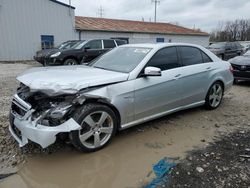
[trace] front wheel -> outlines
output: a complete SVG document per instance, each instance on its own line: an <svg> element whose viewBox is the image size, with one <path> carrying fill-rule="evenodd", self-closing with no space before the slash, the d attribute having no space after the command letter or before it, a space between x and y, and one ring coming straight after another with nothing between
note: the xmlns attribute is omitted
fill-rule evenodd
<svg viewBox="0 0 250 188"><path fill-rule="evenodd" d="M212 110L218 108L222 101L223 97L223 95L224 91L223 86L221 82L215 82L210 88L208 92L205 100L205 104L206 108Z"/></svg>
<svg viewBox="0 0 250 188"><path fill-rule="evenodd" d="M67 59L62 63L65 65L76 65L79 63L74 59L73 59L69 58L71 59Z"/></svg>
<svg viewBox="0 0 250 188"><path fill-rule="evenodd" d="M118 122L114 112L108 106L96 103L87 104L77 111L75 115L74 114L74 119L81 125L82 129L80 130L74 131L70 133L70 138L72 143L75 147L81 151L89 152L93 152L101 149L107 145L115 134L117 127Z"/></svg>

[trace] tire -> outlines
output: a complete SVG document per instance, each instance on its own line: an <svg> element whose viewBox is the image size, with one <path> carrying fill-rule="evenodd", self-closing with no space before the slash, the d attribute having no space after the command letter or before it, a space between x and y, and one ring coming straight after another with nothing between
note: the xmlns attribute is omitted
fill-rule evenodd
<svg viewBox="0 0 250 188"><path fill-rule="evenodd" d="M75 59L71 58L67 59L62 63L65 65L78 65L78 63Z"/></svg>
<svg viewBox="0 0 250 188"><path fill-rule="evenodd" d="M101 149L109 144L116 132L118 125L118 120L115 114L112 109L105 105L97 103L90 103L85 105L77 110L73 117L82 127L82 130L72 131L69 136L72 144L79 150L85 152L93 152ZM101 121L103 123L97 123Z"/></svg>
<svg viewBox="0 0 250 188"><path fill-rule="evenodd" d="M222 101L224 92L223 84L222 83L217 81L218 82L212 83L214 84L210 87L206 96L205 103L205 107L210 110L213 110L219 107Z"/></svg>
<svg viewBox="0 0 250 188"><path fill-rule="evenodd" d="M239 82L239 80L238 79L234 79L234 82L233 82L236 86Z"/></svg>

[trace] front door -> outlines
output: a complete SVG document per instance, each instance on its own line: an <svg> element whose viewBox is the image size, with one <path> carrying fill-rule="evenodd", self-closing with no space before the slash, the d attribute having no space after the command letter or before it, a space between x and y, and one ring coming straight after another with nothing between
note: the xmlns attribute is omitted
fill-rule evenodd
<svg viewBox="0 0 250 188"><path fill-rule="evenodd" d="M182 97L181 92L182 94L181 84L179 80L179 76L181 75L180 71L180 65L179 60L177 55L177 51L176 47L168 47L158 51L149 61L145 67L151 66L160 68L162 71L162 75L153 77L154 76L142 77L138 77L135 82L135 120L147 118L156 115L164 114L165 112L173 110L181 106L182 102L181 101Z"/></svg>
<svg viewBox="0 0 250 188"><path fill-rule="evenodd" d="M100 40L93 40L91 41L90 41L86 44L85 44L83 48L84 52L83 62L89 62L96 58L97 57L102 53L102 41Z"/></svg>

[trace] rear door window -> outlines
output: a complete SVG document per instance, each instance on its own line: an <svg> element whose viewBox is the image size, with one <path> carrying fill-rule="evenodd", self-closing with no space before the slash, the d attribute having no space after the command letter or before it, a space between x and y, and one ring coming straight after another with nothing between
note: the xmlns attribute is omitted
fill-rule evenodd
<svg viewBox="0 0 250 188"><path fill-rule="evenodd" d="M161 49L157 52L156 53L149 61L147 65L147 66L151 66L159 68L163 71L166 70L175 68L180 67L180 64L178 58L177 51L176 47L169 47L167 48Z"/></svg>
<svg viewBox="0 0 250 188"><path fill-rule="evenodd" d="M114 41L115 40L103 40L104 44L104 48L107 49L113 48L117 46L116 45Z"/></svg>
<svg viewBox="0 0 250 188"><path fill-rule="evenodd" d="M198 48L186 46L182 46L184 47L179 47L181 55L183 65L186 66L194 65L198 64L202 64L203 62L203 58L201 52Z"/></svg>
<svg viewBox="0 0 250 188"><path fill-rule="evenodd" d="M212 60L208 55L201 51L202 56L204 64L205 63L214 62Z"/></svg>

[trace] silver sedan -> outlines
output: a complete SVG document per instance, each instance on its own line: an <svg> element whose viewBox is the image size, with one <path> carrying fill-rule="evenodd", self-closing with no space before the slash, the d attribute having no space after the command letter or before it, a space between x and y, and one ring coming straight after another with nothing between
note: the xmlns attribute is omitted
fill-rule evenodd
<svg viewBox="0 0 250 188"><path fill-rule="evenodd" d="M59 135L64 134L68 135L73 145L81 151L95 151L101 149L109 143L117 131L178 111L203 105L209 109L215 109L220 105L224 93L232 86L233 78L231 65L227 62L221 60L211 52L201 46L178 43L163 44L149 44L127 45L121 46L114 49L95 60L88 66L83 65L77 66L36 68L26 71L16 79L21 83L14 97L10 113L10 131L21 147L25 145L30 141L36 142L44 148L54 143Z"/></svg>

